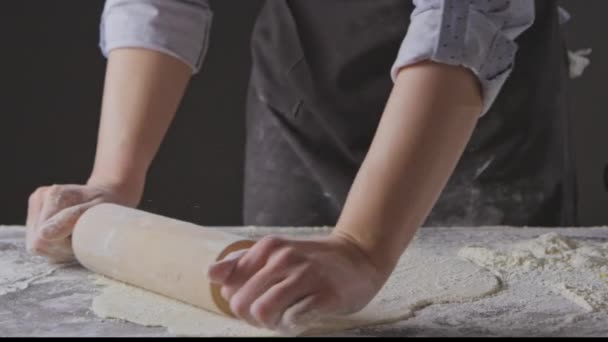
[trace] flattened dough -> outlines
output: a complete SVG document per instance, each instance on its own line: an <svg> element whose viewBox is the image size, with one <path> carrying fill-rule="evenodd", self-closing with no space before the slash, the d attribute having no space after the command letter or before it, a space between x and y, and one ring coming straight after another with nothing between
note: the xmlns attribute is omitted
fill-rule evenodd
<svg viewBox="0 0 608 342"><path fill-rule="evenodd" d="M325 334L344 331L348 329L394 322L406 319L412 316L416 310L432 304L469 301L490 295L500 290L500 282L493 274L464 259L440 257L428 254L412 246L401 259L397 267L384 287L371 303L359 313L343 318L325 320L323 325L315 329L315 334ZM173 334L183 336L273 336L277 333L252 327L240 321L218 315L121 283L105 278L98 278L100 284L104 287L100 295L93 300L92 309L101 318L116 318L147 326L164 326Z"/></svg>

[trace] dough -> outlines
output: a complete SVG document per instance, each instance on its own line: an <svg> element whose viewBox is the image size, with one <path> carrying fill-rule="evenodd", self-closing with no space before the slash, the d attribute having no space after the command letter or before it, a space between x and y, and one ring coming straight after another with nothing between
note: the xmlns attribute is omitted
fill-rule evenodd
<svg viewBox="0 0 608 342"><path fill-rule="evenodd" d="M308 334L316 334L337 332L352 328L383 324L406 319L412 316L416 310L432 304L469 301L493 294L501 289L500 281L489 272L465 260L457 258L438 257L414 248L407 251L401 259L396 269L384 287L371 303L359 313L347 317L328 320ZM93 300L92 309L99 316L105 318L117 318L148 326L165 326L173 334L184 336L273 336L275 332L254 328L240 321L218 315L118 282L105 278L98 278L98 283L104 287L100 295Z"/></svg>
<svg viewBox="0 0 608 342"><path fill-rule="evenodd" d="M587 312L608 311L608 243L600 244L574 240L555 233L542 234L538 238L513 244L502 249L479 246L472 246L461 249L458 255L475 263L489 270L507 282L518 278L527 277L543 285L552 291L561 295Z"/></svg>

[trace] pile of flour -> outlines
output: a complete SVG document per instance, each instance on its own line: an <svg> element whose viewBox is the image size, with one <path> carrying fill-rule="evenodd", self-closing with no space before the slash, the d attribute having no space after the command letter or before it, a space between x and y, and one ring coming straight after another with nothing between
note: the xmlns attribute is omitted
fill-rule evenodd
<svg viewBox="0 0 608 342"><path fill-rule="evenodd" d="M535 239L513 244L504 248L492 248L481 246L471 246L463 248L458 252L459 256L489 270L507 283L515 282L519 278L526 277L535 279L549 290L561 295L589 312L604 311L608 309L608 243L595 243L573 240L555 233L547 233Z"/></svg>

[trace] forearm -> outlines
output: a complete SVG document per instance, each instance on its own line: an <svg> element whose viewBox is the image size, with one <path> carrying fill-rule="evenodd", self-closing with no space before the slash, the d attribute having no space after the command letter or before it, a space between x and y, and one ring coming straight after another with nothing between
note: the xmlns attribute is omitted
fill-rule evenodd
<svg viewBox="0 0 608 342"><path fill-rule="evenodd" d="M176 58L154 51L142 49L116 49L109 54L102 105L100 124L95 162L89 183L107 185L125 188L127 192L141 195L147 171L174 116L182 97L192 72L191 68Z"/></svg>
<svg viewBox="0 0 608 342"><path fill-rule="evenodd" d="M353 184L334 233L347 237L364 249L380 267L392 268L428 215L454 169L471 135L482 108L480 92L475 75L463 68L428 62L424 62L402 69L398 76L368 154Z"/></svg>

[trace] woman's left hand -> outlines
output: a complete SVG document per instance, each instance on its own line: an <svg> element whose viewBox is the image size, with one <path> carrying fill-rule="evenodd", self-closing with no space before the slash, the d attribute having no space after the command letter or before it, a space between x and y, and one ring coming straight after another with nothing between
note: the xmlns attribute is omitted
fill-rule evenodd
<svg viewBox="0 0 608 342"><path fill-rule="evenodd" d="M357 312L366 306L379 291L388 277L391 271L382 271L360 247L349 239L338 235L305 240L274 237L267 237L259 241L249 249L233 253L223 260L211 266L209 270L209 276L212 282L221 285L221 294L230 304L230 308L237 317L255 326L279 331L284 334L299 334L329 315L346 315Z"/></svg>

